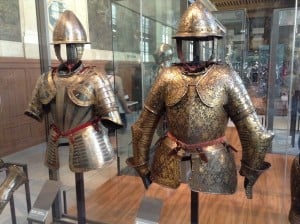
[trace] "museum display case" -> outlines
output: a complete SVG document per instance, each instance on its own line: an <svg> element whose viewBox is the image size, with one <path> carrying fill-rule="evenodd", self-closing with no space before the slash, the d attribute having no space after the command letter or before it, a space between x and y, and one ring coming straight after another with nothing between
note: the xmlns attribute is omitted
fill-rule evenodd
<svg viewBox="0 0 300 224"><path fill-rule="evenodd" d="M198 49L198 55L201 60L210 60L213 53L215 62L227 64L236 71L247 91L254 106L260 122L265 129L272 131L275 135L265 160L271 163L271 168L262 174L253 188L253 199L247 199L244 188L244 178L237 172L241 169L242 148L239 134L231 121L228 123L225 135L228 142L238 152L233 152L237 175L237 191L231 195L210 194L192 191L186 182L175 189L164 188L153 182L147 190L136 170L125 161L134 155L133 148L132 126L140 119L147 97L151 94L151 88L163 66L157 59L157 51L162 45L172 47L170 63L180 63L174 40L182 14L195 1L181 0L160 1L130 0L32 0L26 1L13 0L0 3L0 50L0 157L8 164L19 164L27 168L28 182L13 191L13 196L0 215L0 220L9 223L20 223L40 218L45 224L54 220L68 222L76 220L80 223L215 223L288 223L291 204L291 188L295 182L290 182L292 161L299 152L299 95L299 25L300 19L297 1L288 8L275 8L247 9L238 5L233 9L223 9L214 1L203 0L202 3L212 14L218 27L222 30L224 37L214 43L209 39L197 46L191 42L184 46L184 54L192 60L196 59L194 49ZM104 76L108 72L107 67L110 62L113 79L110 89L118 98L118 91L122 92L127 108L121 110L123 127L118 129L108 129L100 123L116 156L110 165L87 172L72 172L69 167L70 144L64 138L60 139L58 150L60 168L56 170L49 169L44 164L46 146L51 136L51 121L47 115L40 123L24 115L37 81L42 73L46 73L60 64L55 52L53 34L57 21L65 10L70 10L75 14L85 30L87 38L82 58L83 65L92 67ZM149 151L153 154L167 130L167 124L164 119L154 132ZM34 210L42 198L48 198L49 209L41 210ZM0 182L5 183L6 173L0 166ZM62 45L62 59L67 58L66 46ZM15 206L16 214L11 210ZM177 126L182 123L178 119ZM118 86L121 82L122 90Z"/></svg>

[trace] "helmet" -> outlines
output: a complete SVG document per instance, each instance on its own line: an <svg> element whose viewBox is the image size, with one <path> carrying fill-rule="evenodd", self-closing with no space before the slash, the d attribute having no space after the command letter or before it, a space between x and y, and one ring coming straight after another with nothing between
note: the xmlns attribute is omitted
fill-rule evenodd
<svg viewBox="0 0 300 224"><path fill-rule="evenodd" d="M61 56L61 49L60 44L66 44L67 63L72 65L76 64L80 61L83 54L83 45L88 43L87 40L87 36L82 24L72 11L67 10L62 13L57 22L54 29L53 34L53 42L55 50L55 54L60 62L63 63L63 60Z"/></svg>
<svg viewBox="0 0 300 224"><path fill-rule="evenodd" d="M215 38L222 38L225 32L225 28L221 25L211 13L208 9L205 8L199 0L189 6L187 10L186 10L181 18L177 32L173 38L178 39L182 39L191 40L196 39L205 40L209 40Z"/></svg>
<svg viewBox="0 0 300 224"><path fill-rule="evenodd" d="M55 26L53 33L53 44L60 44L79 43L84 44L88 43L87 40L87 36L82 24L72 11L68 10L67 10L62 13Z"/></svg>
<svg viewBox="0 0 300 224"><path fill-rule="evenodd" d="M153 55L156 63L160 65L166 63L167 61L171 61L173 56L173 49L171 45L163 43L159 47L154 53Z"/></svg>
<svg viewBox="0 0 300 224"><path fill-rule="evenodd" d="M211 55L208 61L212 62L216 60L215 55L215 39L219 39L223 37L226 31L225 27L212 15L210 11L203 6L200 0L196 0L196 2L192 3L184 13L181 18L177 31L173 38L176 39L177 54L180 60L180 62L184 62L183 45L183 41L193 42L193 59L193 63L197 63L200 59L199 49L200 47L199 41L212 41ZM186 56L190 55L190 53L187 53Z"/></svg>

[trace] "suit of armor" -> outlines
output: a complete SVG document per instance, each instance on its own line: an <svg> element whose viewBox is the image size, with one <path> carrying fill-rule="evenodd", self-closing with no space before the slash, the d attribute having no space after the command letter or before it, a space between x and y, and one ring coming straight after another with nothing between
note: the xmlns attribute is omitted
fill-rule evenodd
<svg viewBox="0 0 300 224"><path fill-rule="evenodd" d="M252 198L252 188L260 174L271 165L263 160L266 153L271 144L273 134L266 131L261 124L240 77L229 66L208 62L187 63L183 62L161 70L146 100L143 111L138 120L132 127L133 157L128 159L128 164L134 166L143 180L146 187L152 181L165 186L173 188L178 187L182 179L188 180L190 186L193 191L227 194L235 193L237 182L236 166L233 155L233 149L226 141L224 137L229 118L234 122L239 134L243 150L240 174L245 176L245 189L247 198ZM179 33L179 38L193 39L193 36L186 36L192 29L197 39L206 38L208 34L214 37L218 34L211 32L217 30L216 26L212 27L214 21L208 20L210 27L200 30L198 34L195 29L188 28L186 33L181 26L189 27L189 24L197 24L193 22L188 23L189 19L193 19L197 16L190 16L191 12L203 19L203 6L197 1L188 9L188 13L184 14L180 24ZM156 149L153 163L151 169L148 165L149 157L149 151L154 131L162 114L166 114L168 129L167 135L162 138ZM187 159L191 161L191 173L180 173L180 162ZM210 32L204 34L202 30ZM179 49L179 58L182 54Z"/></svg>
<svg viewBox="0 0 300 224"><path fill-rule="evenodd" d="M61 63L57 68L53 68L50 72L41 76L38 80L34 90L33 95L25 114L41 121L44 114L49 113L50 128L47 145L45 164L51 169L59 169L59 163L58 152L59 140L62 138L67 138L70 146L69 161L69 165L72 172L83 172L100 168L104 165L108 164L114 159L114 152L106 134L103 129L102 124L107 127L120 128L122 125L114 95L109 82L105 75L102 74L92 67L85 67L80 60L83 52L83 44L86 43L86 35L81 23L71 11L66 10L59 19L53 32L54 45L57 57ZM63 61L60 54L60 44L65 42L67 51L67 61Z"/></svg>
<svg viewBox="0 0 300 224"><path fill-rule="evenodd" d="M33 97L25 113L39 120L41 120L44 113L49 110L51 124L46 153L45 164L52 169L59 169L58 149L59 139L64 137L68 138L70 147L70 157L69 161L70 169L74 172L82 172L99 168L104 164L111 162L114 156L112 148L100 122L109 126L113 124L116 126L121 126L118 111L113 92L107 79L104 75L96 71L95 68L85 67L81 63L76 70L67 76L62 71L64 66L54 69L47 74L42 75L39 79L33 92Z"/></svg>

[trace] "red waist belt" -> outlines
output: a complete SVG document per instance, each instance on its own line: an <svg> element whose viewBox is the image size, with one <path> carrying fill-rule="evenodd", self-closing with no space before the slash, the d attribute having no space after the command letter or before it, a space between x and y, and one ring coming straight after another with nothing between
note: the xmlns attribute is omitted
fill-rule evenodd
<svg viewBox="0 0 300 224"><path fill-rule="evenodd" d="M176 154L182 149L186 152L197 152L202 160L206 162L208 161L206 155L204 154L203 147L212 146L212 145L221 144L226 144L225 137L226 136L221 136L221 137L210 141L202 142L194 144L188 144L183 142L179 140L169 132L167 132L167 136L173 141L176 143L176 148L175 148L168 154L172 155ZM229 147L235 151L237 150L232 147L232 146Z"/></svg>
<svg viewBox="0 0 300 224"><path fill-rule="evenodd" d="M66 131L61 131L55 124L51 124L50 128L51 128L55 131L56 135L53 140L56 142L59 138L60 137L70 137L75 133L89 126L94 126L94 127L97 131L99 128L98 126L99 118L95 118L97 119L92 120L77 126L73 128Z"/></svg>

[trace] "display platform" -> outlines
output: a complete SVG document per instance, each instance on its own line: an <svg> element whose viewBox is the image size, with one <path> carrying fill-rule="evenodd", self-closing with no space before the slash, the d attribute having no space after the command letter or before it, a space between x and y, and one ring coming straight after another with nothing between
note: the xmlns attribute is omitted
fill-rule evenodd
<svg viewBox="0 0 300 224"><path fill-rule="evenodd" d="M199 193L199 219L200 223L211 224L221 224L244 223L250 224L265 223L288 223L288 219L287 215L290 208L290 197L289 174L293 156L287 156L280 154L267 154L266 161L271 162L272 166L269 170L262 175L254 187L254 195L252 200L246 198L243 187L243 178L239 175L237 192L232 195L218 195ZM126 224L134 224L141 200L145 196L158 198L163 200L163 206L159 223L168 224L175 224L190 223L190 190L187 184L182 184L177 190L163 190L157 185L152 184L149 190L145 191L140 178L132 176L116 176L95 190L95 192L86 198L86 209L88 219L111 224L119 223ZM227 132L232 144L239 149L239 141L237 140L237 134L232 128ZM236 153L236 160L239 169L241 156L241 151ZM76 215L76 207L69 209L70 214ZM286 163L286 159L289 166L285 167Z"/></svg>

